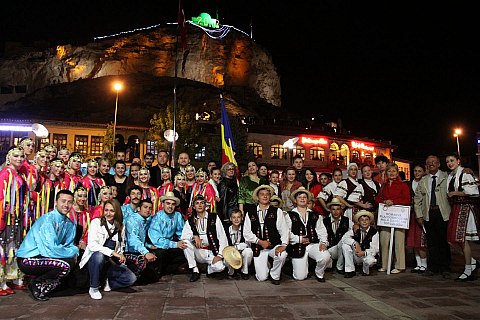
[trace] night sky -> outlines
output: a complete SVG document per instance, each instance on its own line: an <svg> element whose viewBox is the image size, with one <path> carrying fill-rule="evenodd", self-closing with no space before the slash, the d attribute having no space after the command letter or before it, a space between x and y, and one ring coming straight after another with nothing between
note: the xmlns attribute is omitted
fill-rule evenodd
<svg viewBox="0 0 480 320"><path fill-rule="evenodd" d="M326 121L341 119L343 126L355 135L390 141L399 147L394 156L407 159L423 161L429 153L442 155L456 150L456 141L452 134L455 127L461 127L464 131L460 139L462 157L469 157L471 167L477 170L476 151L476 132L480 131L479 120L480 83L479 20L473 7L461 7L452 1L449 5L402 1L373 2L369 1L239 1L223 0L211 1L183 0L187 19L206 11L215 18L217 9L221 24L232 25L249 33L251 20L253 24L253 38L271 53L282 82L282 107ZM94 37L156 24L177 21L178 0L137 1L127 2L103 1L19 1L2 4L0 26L2 39L12 41L48 40L52 45L70 43L79 44L93 41Z"/></svg>

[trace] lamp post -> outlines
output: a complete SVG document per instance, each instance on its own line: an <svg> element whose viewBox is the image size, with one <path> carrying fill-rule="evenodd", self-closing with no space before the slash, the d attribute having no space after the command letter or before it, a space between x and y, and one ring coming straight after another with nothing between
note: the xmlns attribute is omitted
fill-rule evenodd
<svg viewBox="0 0 480 320"><path fill-rule="evenodd" d="M118 103L119 91L122 90L123 86L121 83L117 82L115 82L113 87L116 92L115 111L114 117L113 134L113 142L112 151L114 154L115 150L116 134L116 123L118 107Z"/></svg>
<svg viewBox="0 0 480 320"><path fill-rule="evenodd" d="M456 139L457 146L457 150L458 156L461 160L460 150L459 139L459 135L463 134L462 133L462 130L458 128L456 128L453 135Z"/></svg>
<svg viewBox="0 0 480 320"><path fill-rule="evenodd" d="M290 152L290 166L293 165L293 149L295 148L295 144L297 143L299 139L298 137L295 137L288 140L283 143L283 147L289 148Z"/></svg>

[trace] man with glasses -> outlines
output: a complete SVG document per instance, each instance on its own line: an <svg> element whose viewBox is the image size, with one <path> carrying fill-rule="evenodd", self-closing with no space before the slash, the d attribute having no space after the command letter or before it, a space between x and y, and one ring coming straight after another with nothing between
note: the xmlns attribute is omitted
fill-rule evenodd
<svg viewBox="0 0 480 320"><path fill-rule="evenodd" d="M447 182L448 174L440 170L440 162L437 156L431 155L426 158L426 166L428 174L421 179L415 191L414 202L415 213L418 223L425 227L428 246L428 270L422 275L431 276L440 273L444 278L448 279L451 277L450 272L451 254L449 245L447 241L447 229L449 218L451 208L447 196Z"/></svg>
<svg viewBox="0 0 480 320"><path fill-rule="evenodd" d="M220 200L217 209L218 215L227 231L231 223L230 218L231 213L233 210L238 208L238 185L236 175L236 166L233 162L228 162L223 165L221 169L221 173L222 177L217 187L219 194Z"/></svg>

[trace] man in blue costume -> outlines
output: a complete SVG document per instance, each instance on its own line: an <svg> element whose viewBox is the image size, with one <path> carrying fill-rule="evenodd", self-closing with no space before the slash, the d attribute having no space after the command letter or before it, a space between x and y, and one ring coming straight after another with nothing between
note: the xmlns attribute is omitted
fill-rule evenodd
<svg viewBox="0 0 480 320"><path fill-rule="evenodd" d="M30 279L28 287L32 295L35 300L44 301L49 300L49 294L60 284L60 280L68 275L76 262L80 250L74 245L75 229L75 225L67 216L70 212L73 206L74 196L72 192L68 190L60 190L56 196L56 202L55 209L42 216L35 222L23 241L17 252L17 262L19 267L22 272L29 276L35 276Z"/></svg>
<svg viewBox="0 0 480 320"><path fill-rule="evenodd" d="M179 267L187 262L183 251L187 246L186 241L180 240L185 223L180 212L175 211L175 207L179 205L180 201L172 192L166 192L161 198L163 209L156 213L151 222L148 231L148 235L151 242L150 250L156 255L157 259L155 266L157 274L161 276L174 273Z"/></svg>

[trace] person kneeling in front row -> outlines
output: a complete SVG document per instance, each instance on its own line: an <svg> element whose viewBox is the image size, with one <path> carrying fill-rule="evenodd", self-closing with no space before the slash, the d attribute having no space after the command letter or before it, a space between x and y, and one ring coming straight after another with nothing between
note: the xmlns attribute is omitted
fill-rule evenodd
<svg viewBox="0 0 480 320"><path fill-rule="evenodd" d="M366 276L369 275L370 267L376 263L376 257L379 252L379 236L377 230L370 225L374 217L373 213L365 210L359 210L354 216L354 221L359 223L359 227L348 231L342 238L344 258L345 260L345 278L350 278L355 276L355 264L362 264L363 268L362 275Z"/></svg>
<svg viewBox="0 0 480 320"><path fill-rule="evenodd" d="M104 205L102 216L91 221L88 236L88 244L82 257L80 264L80 269L87 265L90 278L90 285L89 294L91 298L97 300L102 299L102 295L99 290L101 278L106 275L104 290L106 292L120 288L128 287L134 284L136 280L136 276L125 264L126 260L123 251L125 235L125 230L123 224L123 216L119 202L116 200L108 200Z"/></svg>
<svg viewBox="0 0 480 320"><path fill-rule="evenodd" d="M207 211L207 203L205 198L200 194L193 199L193 213L189 218L183 229L181 239L187 246L184 250L185 256L192 271L190 282L194 282L200 279L200 274L197 266L197 262L208 264L207 275L212 277L214 273L222 272L225 268L222 253L224 248L228 246L228 242L223 225L217 214L213 213Z"/></svg>
<svg viewBox="0 0 480 320"><path fill-rule="evenodd" d="M60 280L67 276L76 262L80 250L74 245L75 229L75 225L68 217L73 205L74 198L73 193L68 190L60 190L55 197L56 200L55 209L40 217L33 225L26 236L17 252L17 262L20 270L28 276L33 276L29 282L28 287L32 295L35 300L44 301L49 300L49 294L60 284Z"/></svg>

